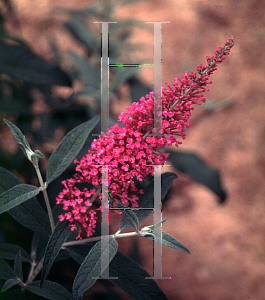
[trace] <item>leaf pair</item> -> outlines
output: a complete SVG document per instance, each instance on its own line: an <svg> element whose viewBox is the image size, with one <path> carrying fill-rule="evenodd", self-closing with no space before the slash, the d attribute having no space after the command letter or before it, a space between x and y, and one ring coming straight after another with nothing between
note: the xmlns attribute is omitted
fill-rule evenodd
<svg viewBox="0 0 265 300"><path fill-rule="evenodd" d="M47 169L47 183L51 182L62 174L65 170L75 158L80 151L90 133L99 121L99 116L95 116L94 118L82 124L75 128L66 135L49 159ZM0 213L10 210L37 195L42 190L39 188L31 185L25 184L14 175L8 171L0 167L0 177L1 181L0 188L1 195L0 196ZM36 151L33 153L30 148L28 143L19 128L6 119L5 121L11 130L16 139L22 147L26 156L31 160L32 156L38 157L42 157L42 153ZM37 209L35 204L35 209L39 211L39 215L41 209ZM14 215L20 214L17 210ZM38 229L39 225L34 224ZM27 153L32 152L31 156ZM27 213L30 212L26 208Z"/></svg>
<svg viewBox="0 0 265 300"><path fill-rule="evenodd" d="M7 243L6 247L1 247L0 252L0 256L9 259L15 259L14 264L14 271L4 260L0 259L0 278L6 281L2 287L1 292L3 293L7 291L4 297L9 297L6 295L13 295L12 291L8 291L12 286L19 285L23 287L28 291L34 294L45 297L45 298L55 300L73 300L73 296L62 286L54 282L46 281L42 284L42 288L40 290L40 281L35 281L26 285L22 282L23 280L22 265L22 260L26 261L30 260L28 254L21 248L15 245L8 245ZM19 295L12 299L18 299L23 298L23 294ZM16 248L19 249L15 257L14 256L14 251ZM10 254L7 253L7 250L11 250ZM23 255L20 254L23 253Z"/></svg>

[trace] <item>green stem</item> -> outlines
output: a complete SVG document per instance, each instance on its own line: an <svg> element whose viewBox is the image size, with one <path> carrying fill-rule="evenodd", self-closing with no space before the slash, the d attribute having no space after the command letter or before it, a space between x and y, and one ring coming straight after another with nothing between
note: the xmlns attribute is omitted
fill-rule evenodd
<svg viewBox="0 0 265 300"><path fill-rule="evenodd" d="M32 282L31 279L34 272L34 270L36 266L36 262L34 261L32 262L31 263L31 268L27 279L25 283L27 284L31 282Z"/></svg>
<svg viewBox="0 0 265 300"><path fill-rule="evenodd" d="M51 228L52 231L52 233L55 227L52 211L49 200L48 195L46 190L46 186L43 181L38 165L35 165L36 172L41 186L44 197L45 202L47 209L48 214Z"/></svg>
<svg viewBox="0 0 265 300"><path fill-rule="evenodd" d="M63 247L77 245L88 243L101 240L102 237L100 236L96 236L98 237L89 238L76 241L65 242L63 245ZM104 236L104 237L115 238L119 238L132 236L141 235L143 234L140 232L130 232L128 233L118 233L111 235Z"/></svg>
<svg viewBox="0 0 265 300"><path fill-rule="evenodd" d="M35 279L42 269L43 265L44 257L39 261L40 262L36 265L35 261L32 265L28 278L26 282L26 284L32 283L34 279Z"/></svg>

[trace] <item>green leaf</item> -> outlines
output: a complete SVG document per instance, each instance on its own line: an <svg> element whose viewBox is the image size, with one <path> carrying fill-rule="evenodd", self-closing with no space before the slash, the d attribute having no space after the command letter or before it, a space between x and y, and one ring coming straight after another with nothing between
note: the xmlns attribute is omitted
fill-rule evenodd
<svg viewBox="0 0 265 300"><path fill-rule="evenodd" d="M15 79L20 79L33 84L45 86L58 85L71 86L71 80L68 74L60 69L58 66L50 64L43 59L32 52L29 48L24 45L11 45L2 40L0 42L0 74L6 74Z"/></svg>
<svg viewBox="0 0 265 300"><path fill-rule="evenodd" d="M0 245L0 258L4 259L15 260L17 254L20 249L21 253L21 260L25 262L31 262L30 256L29 255L24 249L19 246L13 244L3 243L1 244Z"/></svg>
<svg viewBox="0 0 265 300"><path fill-rule="evenodd" d="M48 215L46 214L36 198L34 197L27 201L14 208L10 209L8 212L15 220L25 227L33 231L41 234L42 235L49 237L51 233L51 229L49 223Z"/></svg>
<svg viewBox="0 0 265 300"><path fill-rule="evenodd" d="M9 210L8 213L18 222L27 228L31 230L39 233L43 235L50 236L50 226L48 216L40 205L35 196L29 200ZM17 184L23 183L22 180L9 171L1 167L0 168L0 194L8 190L13 187Z"/></svg>
<svg viewBox="0 0 265 300"><path fill-rule="evenodd" d="M73 161L82 148L87 138L101 118L97 115L92 119L88 121L83 123L72 130L65 136L51 156L48 162L47 169L47 183L49 183L61 175L64 171Z"/></svg>
<svg viewBox="0 0 265 300"><path fill-rule="evenodd" d="M16 276L16 277L21 279L22 282L23 280L22 264L21 253L21 252L19 249L18 252L15 258L14 265L14 269Z"/></svg>
<svg viewBox="0 0 265 300"><path fill-rule="evenodd" d="M49 281L46 280L43 284L41 289L40 286L40 281L35 281L31 283L26 286L26 290L30 291L30 292L35 294L46 298L52 300L73 300L73 297L64 287L57 283Z"/></svg>
<svg viewBox="0 0 265 300"><path fill-rule="evenodd" d="M112 91L121 84L123 83L131 77L137 74L139 70L138 67L118 67L114 68L117 69L116 72L114 81L110 86L110 90L112 90ZM139 64L141 63L140 61Z"/></svg>
<svg viewBox="0 0 265 300"><path fill-rule="evenodd" d="M101 92L100 87L96 88L95 86L92 88L84 87L82 90L75 93L71 96L72 101L73 101L81 97L86 96L94 97L97 102L98 107L100 107L100 103L98 103L101 99ZM97 107L95 110L98 111ZM111 97L111 93L110 91L110 95Z"/></svg>
<svg viewBox="0 0 265 300"><path fill-rule="evenodd" d="M145 270L137 263L133 260L127 256L118 251L112 260L109 265L109 273L110 277L117 277L119 278L114 280L108 279L124 291L131 297L136 300L142 299L149 300L166 300L167 298L157 284L153 279L145 279L145 277L151 277L149 273ZM89 246L91 249L91 245L80 245L85 248L80 250L80 246L74 246L66 247L66 250L69 254L77 263L81 264L84 260L86 256L87 251L89 251Z"/></svg>
<svg viewBox="0 0 265 300"><path fill-rule="evenodd" d="M140 223L143 221L153 213L153 209L145 209L141 210L141 208L153 208L154 204L154 179L148 186L143 189L144 190L144 194L140 194L138 202L139 206L137 210L133 210L137 217ZM173 180L177 178L177 175L174 173L168 172L161 174L161 199L163 200L165 197L171 185ZM124 224L123 226L123 230L131 227L132 226L128 224Z"/></svg>
<svg viewBox="0 0 265 300"><path fill-rule="evenodd" d="M162 232L162 244L172 248L181 250L189 254L190 254L190 251L181 243L171 235L163 231ZM161 244L160 236L161 238L160 230L156 230L151 233L153 235L145 235L146 238L153 241L153 240L156 242Z"/></svg>
<svg viewBox="0 0 265 300"><path fill-rule="evenodd" d="M33 156L41 158L45 158L45 156L40 152L42 151L37 150L35 151L34 152L32 155Z"/></svg>
<svg viewBox="0 0 265 300"><path fill-rule="evenodd" d="M81 265L75 278L73 286L73 294L75 299L78 300L82 299L84 292L92 286L104 270L108 267L109 263L113 258L117 252L118 247L118 243L115 239L111 239L105 238L95 244ZM103 250L102 254L103 260L101 263L101 245ZM100 264L104 264L103 266Z"/></svg>
<svg viewBox="0 0 265 300"><path fill-rule="evenodd" d="M101 83L100 79L101 77L100 69L95 68L89 61L89 60L81 56L76 54L75 52L69 51L68 52L69 56L71 57L79 72L86 85L87 88L90 93L100 92L100 86L101 88L100 81Z"/></svg>
<svg viewBox="0 0 265 300"><path fill-rule="evenodd" d="M93 4L89 5L89 7L78 9L74 9L74 10L70 8L71 9L61 6L63 7L60 7L59 11L69 15L73 17L82 18L86 18L92 15L93 17L98 16L98 3Z"/></svg>
<svg viewBox="0 0 265 300"><path fill-rule="evenodd" d="M164 219L164 220L153 225L147 226L148 227L151 229L153 229L159 226L161 226L161 224L164 224L167 220L169 218Z"/></svg>
<svg viewBox="0 0 265 300"><path fill-rule="evenodd" d="M42 260L44 256L45 252L50 236L49 237L43 236L38 233L34 232L33 238L31 244L31 251L30 253L32 261L37 261L37 262Z"/></svg>
<svg viewBox="0 0 265 300"><path fill-rule="evenodd" d="M30 146L25 138L25 137L21 131L18 127L8 120L7 119L3 119L4 121L10 129L14 137L17 141L18 143L26 146L30 148Z"/></svg>
<svg viewBox="0 0 265 300"><path fill-rule="evenodd" d="M64 25L71 33L74 37L84 45L85 45L89 52L89 56L90 55L95 52L96 46L96 42L92 33L89 31L85 22L81 21L80 18L75 17L71 22L68 22L64 23Z"/></svg>
<svg viewBox="0 0 265 300"><path fill-rule="evenodd" d="M141 1L141 2L148 1L150 0L124 0L119 4L121 5L125 5L135 3Z"/></svg>
<svg viewBox="0 0 265 300"><path fill-rule="evenodd" d="M5 260L0 259L0 278L4 280L6 280L12 278L16 278L16 275L14 271L10 266L9 264L4 261Z"/></svg>
<svg viewBox="0 0 265 300"><path fill-rule="evenodd" d="M151 90L148 86L143 84L136 76L134 76L127 80L130 86L130 95L133 103L134 102L140 102L140 100L139 100L142 96L143 95L148 95Z"/></svg>
<svg viewBox="0 0 265 300"><path fill-rule="evenodd" d="M25 137L22 133L18 127L9 121L5 119L4 120L6 124L7 124L18 143L25 156L33 163L33 164L35 168L38 163L39 158L44 158L44 155L38 150L37 149L34 153L31 149L30 146Z"/></svg>
<svg viewBox="0 0 265 300"><path fill-rule="evenodd" d="M82 244L84 245L69 246L64 249L77 263L81 265L88 254L92 247L92 245Z"/></svg>
<svg viewBox="0 0 265 300"><path fill-rule="evenodd" d="M27 184L18 184L0 195L0 213L2 213L11 209L26 201L35 196L40 192L40 188Z"/></svg>
<svg viewBox="0 0 265 300"><path fill-rule="evenodd" d="M130 225L131 228L131 226L135 229L136 233L139 229L139 221L136 214L129 208L130 209L123 209L122 212L122 218L120 223L119 230L122 231L125 225ZM116 201L117 206L124 208L126 207L123 205L117 202Z"/></svg>
<svg viewBox="0 0 265 300"><path fill-rule="evenodd" d="M4 284L2 287L1 292L2 293L6 291L12 287L16 285L22 285L22 284L21 280L15 279L11 278L13 279L8 279Z"/></svg>
<svg viewBox="0 0 265 300"><path fill-rule="evenodd" d="M11 131L14 137L18 143L25 156L30 160L30 156L29 155L33 152L30 147L30 146L25 137L18 127L8 120L4 119L3 119L4 121L7 125Z"/></svg>
<svg viewBox="0 0 265 300"><path fill-rule="evenodd" d="M152 279L144 279L147 277L151 277L149 273L145 270L136 262L120 252L117 253L111 262L109 266L109 273L110 277L118 277L118 279L108 279L112 282L125 292L131 297L136 300L144 299L145 300L166 300L167 298L163 292L159 287L156 282Z"/></svg>
<svg viewBox="0 0 265 300"><path fill-rule="evenodd" d="M56 225L51 237L50 238L47 245L44 256L43 267L41 277L41 286L42 286L45 279L46 279L50 269L63 244L71 232L69 225L70 223L67 219L62 222L59 221Z"/></svg>
<svg viewBox="0 0 265 300"><path fill-rule="evenodd" d="M219 198L220 203L224 202L226 198L226 194L224 190L221 185L220 180L219 172L216 170L208 166L196 155L192 153L184 152L177 152L167 151L171 154L169 158L175 168L184 173L187 174L196 181L206 186L214 192Z"/></svg>

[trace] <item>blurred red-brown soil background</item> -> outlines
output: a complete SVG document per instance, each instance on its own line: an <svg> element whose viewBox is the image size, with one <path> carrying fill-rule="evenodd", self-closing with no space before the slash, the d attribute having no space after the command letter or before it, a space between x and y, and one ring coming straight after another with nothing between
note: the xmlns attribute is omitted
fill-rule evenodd
<svg viewBox="0 0 265 300"><path fill-rule="evenodd" d="M195 151L206 163L220 171L222 183L228 196L224 204L219 205L215 194L205 187L180 174L172 167L167 167L166 171L175 171L180 176L174 182L169 201L163 210L163 218L169 218L162 228L178 239L191 251L191 255L163 246L163 275L172 279L156 281L170 300L177 299L191 300L208 299L219 300L250 299L261 300L265 299L265 150L265 98L265 2L256 0L229 1L223 0L170 0L161 1L154 0L125 6L116 13L119 18L134 17L143 21L171 21L162 25L163 53L163 82L173 83L173 78L182 75L186 68L195 70L198 63L206 63L205 56L214 54L217 47L225 42L230 36L234 36L236 43L230 54L211 77L213 83L205 97L217 103L229 97L233 98L233 104L223 109L207 115L202 107L197 106L191 117L191 125L187 132L187 137L179 149ZM71 37L67 31L58 25L61 16L54 12L54 7L82 8L95 1L75 0L12 0L19 27L14 23L15 19L7 21L8 28L23 38L34 51L49 61L53 59L48 41L53 35L62 51L69 49L82 53L83 49ZM152 59L153 35L143 30L135 29L132 41L150 45L138 57ZM143 260L143 267L152 274L152 244L145 239L139 238ZM141 68L141 78L148 84L152 85L152 71ZM119 239L119 250L125 253L130 252L128 239ZM127 107L113 103L112 110L116 115Z"/></svg>

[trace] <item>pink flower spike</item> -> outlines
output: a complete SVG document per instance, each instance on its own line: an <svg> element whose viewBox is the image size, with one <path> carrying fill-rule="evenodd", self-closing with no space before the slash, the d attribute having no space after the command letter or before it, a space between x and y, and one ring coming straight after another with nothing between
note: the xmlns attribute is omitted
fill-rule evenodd
<svg viewBox="0 0 265 300"><path fill-rule="evenodd" d="M215 51L214 55L206 57L206 65L201 64L197 65L196 72L184 72L183 77L176 77L172 86L167 82L165 83L168 89L162 87L161 106L161 129L159 134L154 126L155 97L153 91L127 108L127 112L122 112L117 119L123 123L124 129L117 124L108 129L106 133L102 132L98 139L94 139L88 152L79 162L75 158L76 172L72 178L62 182L64 188L56 199L56 204L63 204L64 213L58 217L61 222L66 219L71 222L70 229L76 231L78 223L78 233L76 239L82 239L82 232L88 237L94 234L97 220L96 211L102 209L102 207L95 209L93 203L96 197L103 198L101 189L103 165L108 165L108 182L102 182L108 186L109 198L109 206L113 207L117 202L134 207L138 207L138 199L143 190L138 189L134 181L135 176L140 182L147 178L149 174L154 175L154 165L164 165L170 153L162 153L158 149L175 144L177 148L186 137L186 130L190 125L189 119L194 106L205 102L204 92L208 91L207 86L213 82L209 81L210 76L229 53L235 42L233 36ZM87 187L83 189L78 188L83 183L96 186L90 191ZM107 204L104 209L109 209Z"/></svg>

